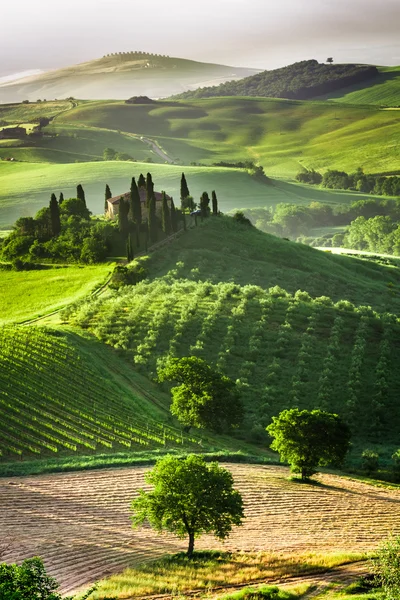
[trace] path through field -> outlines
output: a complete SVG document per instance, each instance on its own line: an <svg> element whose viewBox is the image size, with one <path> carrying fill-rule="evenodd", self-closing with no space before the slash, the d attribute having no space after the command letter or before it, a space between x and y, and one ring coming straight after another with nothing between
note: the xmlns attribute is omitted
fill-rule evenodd
<svg viewBox="0 0 400 600"><path fill-rule="evenodd" d="M15 561L34 555L41 555L49 572L61 582L63 591L67 592L131 565L171 552L186 549L186 543L168 535L157 536L147 527L134 531L130 529L129 511L130 501L143 484L146 468L138 467L0 480L0 523L2 560ZM227 550L300 552L313 551L366 551L375 548L389 532L400 533L400 490L387 490L332 475L319 475L319 485L305 485L287 480L288 470L283 467L267 467L256 465L227 465L234 475L236 486L244 495L246 519L243 528L236 528L224 545L208 535L197 542L197 548L222 548Z"/></svg>

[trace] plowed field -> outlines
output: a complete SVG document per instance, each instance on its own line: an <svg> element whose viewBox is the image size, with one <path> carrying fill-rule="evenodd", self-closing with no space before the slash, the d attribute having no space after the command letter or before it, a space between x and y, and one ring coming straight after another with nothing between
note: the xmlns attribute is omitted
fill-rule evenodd
<svg viewBox="0 0 400 600"><path fill-rule="evenodd" d="M147 527L134 531L130 528L129 511L130 502L139 487L143 487L146 468L129 468L0 480L0 523L2 560L15 561L34 555L42 556L49 572L61 582L63 591L68 592L127 566L171 552L185 549L186 543L168 535L157 536ZM255 465L227 465L234 475L236 486L244 495L246 520L243 527L235 529L225 545L206 535L197 544L197 548L254 551L260 550L292 552L317 551L365 551L374 549L389 532L400 533L400 490L387 490L325 474L318 477L319 485L306 485L286 480L289 471L283 467L266 467Z"/></svg>

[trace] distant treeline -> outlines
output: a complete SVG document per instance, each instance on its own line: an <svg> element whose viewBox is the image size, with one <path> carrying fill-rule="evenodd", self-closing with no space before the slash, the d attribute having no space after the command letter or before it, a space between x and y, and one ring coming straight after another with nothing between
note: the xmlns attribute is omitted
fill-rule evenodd
<svg viewBox="0 0 400 600"><path fill-rule="evenodd" d="M271 71L267 71L236 81L227 82L217 86L201 88L197 90L181 93L178 98L202 98L224 96L254 96L284 98L302 100L316 97L378 76L377 67L352 64L344 64L332 65L320 64L315 59L296 63L289 66Z"/></svg>
<svg viewBox="0 0 400 600"><path fill-rule="evenodd" d="M365 174L362 168L358 168L354 173L349 174L343 171L333 170L328 170L323 176L316 171L311 170L297 174L296 179L301 182L312 184L321 184L325 187L331 189L355 190L365 193L372 193L377 195L396 196L400 196L400 176L386 176L370 174Z"/></svg>
<svg viewBox="0 0 400 600"><path fill-rule="evenodd" d="M107 54L102 57L105 58L119 56L133 56L138 59L157 58L170 58L168 55L154 54L146 52L138 51L131 51L127 52L119 52Z"/></svg>

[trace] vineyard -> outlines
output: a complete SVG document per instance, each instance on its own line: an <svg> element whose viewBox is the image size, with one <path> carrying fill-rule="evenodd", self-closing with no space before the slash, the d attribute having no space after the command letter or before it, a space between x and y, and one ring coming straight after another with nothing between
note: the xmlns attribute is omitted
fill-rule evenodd
<svg viewBox="0 0 400 600"><path fill-rule="evenodd" d="M180 540L169 534L159 536L147 527L131 530L129 503L144 484L145 467L136 468L49 475L37 477L11 478L0 480L1 523L3 560L14 562L36 553L42 556L47 569L61 582L63 591L67 592L128 567L128 571L101 584L97 597L114 596L125 598L135 595L142 597L150 591L131 589L134 566L165 554L186 549L186 540ZM244 552L240 562L247 581L274 576L271 567L273 553L283 553L299 564L304 554L311 560L314 553L361 553L375 549L390 532L400 533L400 490L387 490L328 474L318 476L319 485L302 485L288 479L288 469L284 467L265 467L257 465L227 465L234 475L235 485L243 495L246 516L243 527L235 528L225 544L205 535L196 542L197 549L215 549ZM235 583L229 570L220 569L220 583ZM251 569L249 553L258 553L257 568ZM163 589L154 589L153 593L168 591ZM159 582L153 578L153 587ZM140 568L145 574L145 565Z"/></svg>
<svg viewBox="0 0 400 600"><path fill-rule="evenodd" d="M169 357L193 355L206 359L236 381L240 389L247 408L246 430L254 441L263 439L263 431L273 415L288 407L311 408L318 407L342 414L359 436L378 439L384 431L387 441L396 437L400 423L400 411L397 398L400 381L398 360L400 340L400 327L396 317L388 313L379 314L369 307L357 306L345 300L334 302L326 296L313 298L306 292L289 293L277 286L268 290L252 285L241 286L234 283L214 283L179 279L176 273L150 282L142 282L134 288L128 288L100 300L93 299L66 310L63 316L72 324L87 329L103 342L126 352L134 366L152 379L158 368Z"/></svg>
<svg viewBox="0 0 400 600"><path fill-rule="evenodd" d="M167 396L153 395L148 384L143 388L131 368L110 349L71 333L36 327L16 327L6 326L0 329L0 359L2 367L0 371L0 451L2 460L99 453L173 447L199 448L200 438L182 434L180 429L166 424L168 403Z"/></svg>

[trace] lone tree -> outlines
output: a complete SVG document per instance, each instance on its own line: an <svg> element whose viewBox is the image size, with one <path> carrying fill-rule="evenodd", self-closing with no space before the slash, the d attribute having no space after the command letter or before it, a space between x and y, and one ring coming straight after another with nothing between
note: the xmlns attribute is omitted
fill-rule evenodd
<svg viewBox="0 0 400 600"><path fill-rule="evenodd" d="M326 61L328 64L332 64L333 62L333 57L328 57L326 60Z"/></svg>
<svg viewBox="0 0 400 600"><path fill-rule="evenodd" d="M53 193L49 204L50 212L51 229L51 233L52 237L57 237L60 233L61 229L60 210L58 202L55 194Z"/></svg>
<svg viewBox="0 0 400 600"><path fill-rule="evenodd" d="M192 356L181 358L174 358L169 360L165 367L159 369L158 376L159 381L174 381L179 384L171 389L172 400L171 411L185 427L208 428L216 432L222 432L239 426L243 419L243 407L235 383L230 379L208 365L203 359Z"/></svg>
<svg viewBox="0 0 400 600"><path fill-rule="evenodd" d="M279 453L281 461L286 461L290 464L292 473L301 473L302 480L307 479L315 473L318 466L325 466L331 464L338 467L342 464L349 449L351 435L348 426L338 415L318 410L311 411L295 408L282 411L278 416L272 418L272 423L265 429L274 439L270 447Z"/></svg>
<svg viewBox="0 0 400 600"><path fill-rule="evenodd" d="M159 532L166 530L175 534L180 538L189 537L187 554L190 559L193 555L195 539L206 533L212 533L219 539L225 539L231 531L233 525L241 525L243 514L243 504L241 494L233 488L233 478L231 473L214 463L207 464L201 456L190 455L183 460L172 456L167 456L157 461L156 466L145 477L146 483L154 486L153 491L146 492L140 489L138 498L132 502L131 507L133 511L132 521L133 527L137 527L147 520L153 529Z"/></svg>
<svg viewBox="0 0 400 600"><path fill-rule="evenodd" d="M108 184L106 184L105 191L105 203L104 208L106 213L108 209L108 201L111 197L112 199L112 194L110 188Z"/></svg>

